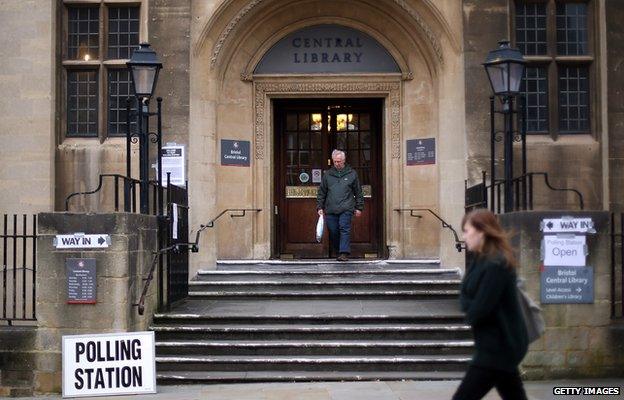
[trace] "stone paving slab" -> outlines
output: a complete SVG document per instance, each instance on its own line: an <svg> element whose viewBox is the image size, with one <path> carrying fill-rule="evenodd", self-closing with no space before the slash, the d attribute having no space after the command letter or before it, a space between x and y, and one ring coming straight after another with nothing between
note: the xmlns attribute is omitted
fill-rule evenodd
<svg viewBox="0 0 624 400"><path fill-rule="evenodd" d="M402 381L400 382L353 382L287 383L240 384L214 385L158 386L158 394L135 396L114 396L114 400L201 400L205 399L216 400L354 400L421 400L446 400L451 398L460 381ZM553 396L553 386L617 386L624 390L624 379L603 379L601 380L541 381L525 382L525 387L530 400L542 400L573 399L586 400L593 399L622 399L624 396ZM485 398L485 400L501 399L493 389ZM38 396L23 399L60 399L60 395L53 396Z"/></svg>

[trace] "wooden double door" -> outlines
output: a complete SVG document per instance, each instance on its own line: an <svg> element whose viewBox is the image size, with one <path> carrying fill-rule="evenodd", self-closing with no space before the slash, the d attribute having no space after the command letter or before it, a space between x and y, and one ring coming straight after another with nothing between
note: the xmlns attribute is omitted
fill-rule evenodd
<svg viewBox="0 0 624 400"><path fill-rule="evenodd" d="M318 216L316 209L316 196L323 172L332 166L331 153L335 148L346 152L346 161L357 173L363 190L365 206L362 217L352 219L351 257L381 257L382 185L381 175L382 155L381 148L383 99L325 99L305 100L274 100L275 130L275 225L275 255L285 258L324 258L332 256L327 229L321 243L316 242L315 229Z"/></svg>

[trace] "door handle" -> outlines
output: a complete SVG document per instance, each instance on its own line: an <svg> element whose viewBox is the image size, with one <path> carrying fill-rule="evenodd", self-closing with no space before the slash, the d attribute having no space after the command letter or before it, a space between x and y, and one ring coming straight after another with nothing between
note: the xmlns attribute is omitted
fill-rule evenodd
<svg viewBox="0 0 624 400"><path fill-rule="evenodd" d="M330 166L331 166L331 159L328 159L327 161L327 165Z"/></svg>

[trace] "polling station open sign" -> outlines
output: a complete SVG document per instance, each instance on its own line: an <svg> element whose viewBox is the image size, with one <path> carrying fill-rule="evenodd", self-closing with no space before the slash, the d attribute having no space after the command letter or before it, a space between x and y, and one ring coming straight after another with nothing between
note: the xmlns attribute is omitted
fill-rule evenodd
<svg viewBox="0 0 624 400"><path fill-rule="evenodd" d="M62 336L63 382L62 388L63 397L81 397L156 393L155 352L154 332L133 332L127 333L80 335Z"/></svg>

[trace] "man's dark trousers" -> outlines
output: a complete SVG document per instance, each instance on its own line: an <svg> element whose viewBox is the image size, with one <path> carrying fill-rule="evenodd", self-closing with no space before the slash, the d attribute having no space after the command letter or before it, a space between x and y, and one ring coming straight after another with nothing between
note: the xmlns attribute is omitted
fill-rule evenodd
<svg viewBox="0 0 624 400"><path fill-rule="evenodd" d="M325 220L329 231L330 241L333 250L342 253L350 254L351 223L353 214L351 211L345 211L339 214L326 214Z"/></svg>

